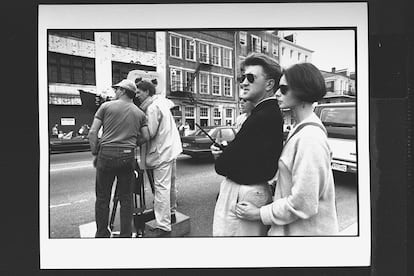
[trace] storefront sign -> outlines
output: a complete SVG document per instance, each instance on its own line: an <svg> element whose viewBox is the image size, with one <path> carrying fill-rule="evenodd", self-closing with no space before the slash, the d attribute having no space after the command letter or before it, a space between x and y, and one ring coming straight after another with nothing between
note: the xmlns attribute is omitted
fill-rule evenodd
<svg viewBox="0 0 414 276"><path fill-rule="evenodd" d="M61 125L75 125L75 118L61 118Z"/></svg>

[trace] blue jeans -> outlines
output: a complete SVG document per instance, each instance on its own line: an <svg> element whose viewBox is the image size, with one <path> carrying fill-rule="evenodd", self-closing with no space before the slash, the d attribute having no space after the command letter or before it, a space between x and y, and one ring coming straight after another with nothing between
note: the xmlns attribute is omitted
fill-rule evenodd
<svg viewBox="0 0 414 276"><path fill-rule="evenodd" d="M120 237L131 237L132 233L132 192L134 173L134 161L135 156L133 148L117 147L113 147L103 146L98 153L96 168L96 191L95 214L97 229L95 237L99 238L110 237L110 232L108 228L109 216L109 205L111 197L111 192L113 183L116 176L117 180L117 186L116 188L121 206L120 211L120 220L121 226Z"/></svg>

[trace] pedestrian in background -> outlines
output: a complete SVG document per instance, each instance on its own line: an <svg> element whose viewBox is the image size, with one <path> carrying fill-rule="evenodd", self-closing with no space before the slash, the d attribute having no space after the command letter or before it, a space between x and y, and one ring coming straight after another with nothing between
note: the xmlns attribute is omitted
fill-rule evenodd
<svg viewBox="0 0 414 276"><path fill-rule="evenodd" d="M100 238L110 237L112 232L108 229L109 211L109 206L111 195L112 186L116 176L117 181L117 185L116 189L118 194L121 206L120 211L120 237L132 237L132 198L135 158L135 148L149 139L145 114L132 102L136 92L135 82L125 79L114 85L115 91L115 100L109 101L102 104L99 108L96 113L88 136L92 154L97 157L96 162L96 194L95 213L97 229L95 237ZM98 144L98 131L103 125L103 132Z"/></svg>
<svg viewBox="0 0 414 276"><path fill-rule="evenodd" d="M280 87L276 94L281 108L290 108L295 116L296 122L288 136L279 160L279 169L273 203L260 207L255 206L248 202L244 201L239 202L236 209L237 217L244 219L254 221L258 220L271 227L267 235L272 236L300 236L333 235L338 233L338 222L335 204L335 192L333 175L331 165L332 153L327 140L326 130L320 120L313 111L313 103L323 98L326 93L324 78L318 69L310 63L296 64L285 70L280 81Z"/></svg>
<svg viewBox="0 0 414 276"><path fill-rule="evenodd" d="M52 137L57 138L58 138L58 133L59 135L58 128L58 124L55 124L52 128Z"/></svg>
<svg viewBox="0 0 414 276"><path fill-rule="evenodd" d="M241 66L243 73L241 79L241 95L246 101L250 101L254 106L249 117L245 121L232 142L223 150L213 145L210 147L215 158L215 169L217 173L226 177L221 184L219 195L215 208L213 222L213 236L259 236L266 235L267 227L260 221L243 220L236 216L235 209L238 201L247 201L258 207L268 204L271 200L271 192L268 182L275 174L277 170L277 164L283 145L282 129L283 123L281 112L274 94L277 89L281 73L279 64L273 59L263 54L253 53L246 57Z"/></svg>
<svg viewBox="0 0 414 276"><path fill-rule="evenodd" d="M236 118L235 123L236 129L239 130L244 122L250 114L254 107L254 105L252 102L241 97L240 98L239 102L240 104L241 114Z"/></svg>
<svg viewBox="0 0 414 276"><path fill-rule="evenodd" d="M155 95L155 88L153 84L144 80L137 83L137 96L141 103L140 108L145 111L147 116L150 139L145 146L141 148L141 157L142 167L153 171L155 193L154 198L154 208L156 227L145 236L152 237L167 237L171 235L172 228L170 224L176 222L176 207L177 191L175 183L176 175L176 159L182 151L181 140L174 119L170 110L173 106L171 101L160 95Z"/></svg>

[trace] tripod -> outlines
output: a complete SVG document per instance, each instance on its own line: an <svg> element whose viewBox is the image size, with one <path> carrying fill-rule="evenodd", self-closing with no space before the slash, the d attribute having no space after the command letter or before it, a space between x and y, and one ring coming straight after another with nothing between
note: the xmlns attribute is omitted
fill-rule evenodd
<svg viewBox="0 0 414 276"><path fill-rule="evenodd" d="M134 186L132 195L133 197L133 221L134 225L137 235L136 237L143 237L145 230L145 222L155 219L154 209L146 209L145 196L144 171L139 168L138 164L136 164L137 169L134 172L135 175L134 180ZM119 202L118 190L116 185L113 201L113 205L111 213L109 226L111 231L113 230L117 207ZM153 174L152 170L145 170L150 183L151 189L154 194L154 183Z"/></svg>

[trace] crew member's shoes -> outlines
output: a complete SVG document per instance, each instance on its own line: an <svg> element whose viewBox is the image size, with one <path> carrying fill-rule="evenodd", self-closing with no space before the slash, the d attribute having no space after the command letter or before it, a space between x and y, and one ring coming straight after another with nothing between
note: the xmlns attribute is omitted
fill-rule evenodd
<svg viewBox="0 0 414 276"><path fill-rule="evenodd" d="M145 233L144 237L170 237L171 235L171 231L166 231L162 229L158 228L153 228L155 229L151 229Z"/></svg>
<svg viewBox="0 0 414 276"><path fill-rule="evenodd" d="M171 214L171 224L177 223L176 222L176 215L175 214Z"/></svg>

